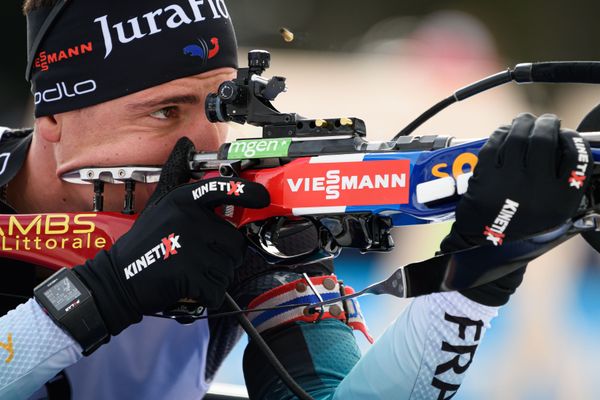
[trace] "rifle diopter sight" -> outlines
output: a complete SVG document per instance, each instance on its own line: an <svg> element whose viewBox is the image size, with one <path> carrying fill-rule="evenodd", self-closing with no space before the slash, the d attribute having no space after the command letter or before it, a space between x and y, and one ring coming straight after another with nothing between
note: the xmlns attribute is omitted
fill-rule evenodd
<svg viewBox="0 0 600 400"><path fill-rule="evenodd" d="M231 121L241 124L248 123L263 128L263 138L269 138L341 135L355 135L363 137L367 134L363 120L354 118L318 119L305 119L294 113L280 113L271 103L279 94L286 91L285 77L277 76L268 79L260 75L270 66L270 52L263 50L253 50L248 53L248 68L239 68L235 79L223 82L219 87L217 93L208 94L205 104L206 117L212 122L227 122Z"/></svg>

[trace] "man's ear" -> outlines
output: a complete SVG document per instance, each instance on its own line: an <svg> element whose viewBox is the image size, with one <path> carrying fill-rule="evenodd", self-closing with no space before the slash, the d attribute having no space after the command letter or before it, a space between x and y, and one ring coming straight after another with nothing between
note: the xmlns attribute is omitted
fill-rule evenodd
<svg viewBox="0 0 600 400"><path fill-rule="evenodd" d="M57 116L51 115L36 118L35 123L35 130L44 140L48 142L55 143L60 141L62 128L61 118L57 118Z"/></svg>

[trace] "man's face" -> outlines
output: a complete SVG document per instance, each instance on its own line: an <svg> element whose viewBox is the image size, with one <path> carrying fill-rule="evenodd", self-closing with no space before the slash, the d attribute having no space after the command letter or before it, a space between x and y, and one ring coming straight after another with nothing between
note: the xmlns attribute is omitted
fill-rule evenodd
<svg viewBox="0 0 600 400"><path fill-rule="evenodd" d="M223 68L201 74L179 79L113 100L80 110L60 114L56 117L61 123L60 140L54 144L54 153L57 163L57 177L71 170L93 166L160 165L164 163L177 140L183 136L189 137L195 145L197 150L216 151L226 137L226 124L211 124L205 116L204 103L207 94L216 91L220 83L236 76L233 68ZM72 211L90 210L93 191L91 185L63 184L65 191L63 205ZM123 207L124 185L105 185L105 211L119 211ZM137 212L143 208L155 185L137 184L135 194Z"/></svg>

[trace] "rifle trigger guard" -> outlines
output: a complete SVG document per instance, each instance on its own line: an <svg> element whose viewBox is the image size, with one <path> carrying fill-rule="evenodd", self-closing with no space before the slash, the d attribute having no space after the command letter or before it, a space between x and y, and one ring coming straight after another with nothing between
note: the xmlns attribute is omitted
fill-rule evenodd
<svg viewBox="0 0 600 400"><path fill-rule="evenodd" d="M375 215L368 213L357 213L355 214L347 214L318 217L318 221L322 228L321 231L326 231L330 238L337 246L358 248L361 252L372 251L389 251L395 246L390 231L393 225L389 217Z"/></svg>
<svg viewBox="0 0 600 400"><path fill-rule="evenodd" d="M275 265L293 266L303 264L308 264L337 257L342 249L333 242L324 242L318 232L315 222L309 219L293 220L283 217L276 217L259 223L253 223L246 226L246 235L250 242L250 248L260 254L267 263ZM285 251L280 247L292 242L286 242L287 237L292 236L296 232L309 230L308 229L315 230L315 239L313 244L302 249L298 250L299 244L292 245L297 251Z"/></svg>
<svg viewBox="0 0 600 400"><path fill-rule="evenodd" d="M600 214L592 212L578 219L573 222L573 227L577 229L588 231L592 230L597 232L600 231Z"/></svg>

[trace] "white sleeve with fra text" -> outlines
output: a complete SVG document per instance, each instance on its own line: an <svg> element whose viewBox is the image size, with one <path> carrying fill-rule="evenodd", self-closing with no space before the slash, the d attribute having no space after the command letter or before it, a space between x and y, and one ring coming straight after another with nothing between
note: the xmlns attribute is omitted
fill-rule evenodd
<svg viewBox="0 0 600 400"><path fill-rule="evenodd" d="M458 389L473 358L475 351L491 321L497 315L498 307L485 306L468 299L457 292L433 294L416 298L391 325L355 366L337 388L333 399L438 399L450 398Z"/></svg>

